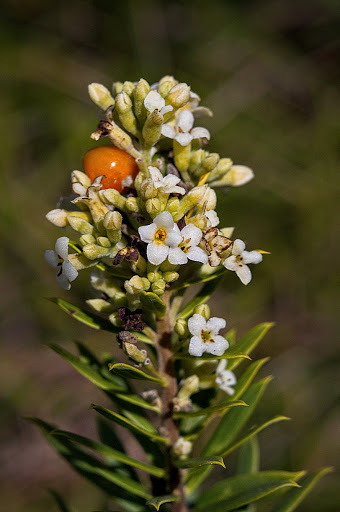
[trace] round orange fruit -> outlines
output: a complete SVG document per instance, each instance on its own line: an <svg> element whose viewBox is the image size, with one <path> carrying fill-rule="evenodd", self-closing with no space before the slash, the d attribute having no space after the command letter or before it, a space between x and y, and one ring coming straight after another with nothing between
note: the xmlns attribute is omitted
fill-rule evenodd
<svg viewBox="0 0 340 512"><path fill-rule="evenodd" d="M113 146L98 146L87 151L83 158L83 167L87 175L92 181L99 176L105 175L105 177L102 181L102 188L105 189L113 188L120 192L124 191L125 187L124 188L123 180L130 177L134 180L139 171L139 169L134 158L130 154L123 150Z"/></svg>

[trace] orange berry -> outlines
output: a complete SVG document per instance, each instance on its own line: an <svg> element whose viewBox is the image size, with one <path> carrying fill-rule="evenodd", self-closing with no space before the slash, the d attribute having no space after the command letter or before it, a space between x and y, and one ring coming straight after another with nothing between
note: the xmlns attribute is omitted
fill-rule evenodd
<svg viewBox="0 0 340 512"><path fill-rule="evenodd" d="M96 177L104 175L106 176L102 181L102 188L105 189L113 188L120 192L124 191L123 180L130 176L134 180L139 171L139 169L134 158L130 154L123 150L113 146L98 146L87 151L83 158L83 167L88 177L93 181Z"/></svg>

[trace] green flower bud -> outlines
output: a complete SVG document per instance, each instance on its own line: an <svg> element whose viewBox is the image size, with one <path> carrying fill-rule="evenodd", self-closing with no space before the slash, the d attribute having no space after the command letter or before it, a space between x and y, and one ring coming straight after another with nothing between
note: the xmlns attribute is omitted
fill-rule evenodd
<svg viewBox="0 0 340 512"><path fill-rule="evenodd" d="M206 210L214 210L216 206L217 202L217 199L215 191L212 188L208 187L205 194L204 195L201 200L198 204L197 207L201 209L206 208Z"/></svg>
<svg viewBox="0 0 340 512"><path fill-rule="evenodd" d="M101 247L110 248L111 248L111 244L110 240L106 237L102 236L98 236L100 237L97 237L97 242Z"/></svg>
<svg viewBox="0 0 340 512"><path fill-rule="evenodd" d="M124 210L125 208L126 202L126 198L121 195L117 190L113 189L105 189L107 190L103 190L99 191L99 196L104 203L112 205L119 209Z"/></svg>
<svg viewBox="0 0 340 512"><path fill-rule="evenodd" d="M121 324L121 320L120 322L119 316L117 312L114 312L110 314L108 318L111 323L116 327L119 327Z"/></svg>
<svg viewBox="0 0 340 512"><path fill-rule="evenodd" d="M147 112L144 105L144 101L146 97L150 90L150 87L147 81L141 78L137 84L134 90L133 97L134 95L134 108L135 114L140 124L144 124L145 120L147 116Z"/></svg>
<svg viewBox="0 0 340 512"><path fill-rule="evenodd" d="M93 83L88 86L88 92L91 99L94 103L104 111L115 103L113 98L107 88L101 84L97 83Z"/></svg>
<svg viewBox="0 0 340 512"><path fill-rule="evenodd" d="M218 153L209 153L207 157L203 160L202 165L206 172L210 172L211 171L215 168L218 163L220 159L220 157Z"/></svg>
<svg viewBox="0 0 340 512"><path fill-rule="evenodd" d="M153 283L152 282L151 289L155 294L160 296L164 294L166 284L164 280L162 279L158 279L158 280Z"/></svg>
<svg viewBox="0 0 340 512"><path fill-rule="evenodd" d="M140 191L144 199L150 199L156 196L157 194L157 190L154 184L151 180L147 179L142 182Z"/></svg>
<svg viewBox="0 0 340 512"><path fill-rule="evenodd" d="M199 390L199 386L200 382L198 376L196 375L191 375L191 376L183 380L181 384L181 388L177 396L182 399L188 398Z"/></svg>
<svg viewBox="0 0 340 512"><path fill-rule="evenodd" d="M97 264L98 260L92 260L88 259L85 255L81 253L82 254L69 254L68 258L70 262L78 271L83 270L87 268L89 268Z"/></svg>
<svg viewBox="0 0 340 512"><path fill-rule="evenodd" d="M175 324L175 332L182 338L186 337L190 334L189 333L187 325L187 321L184 319L178 319Z"/></svg>
<svg viewBox="0 0 340 512"><path fill-rule="evenodd" d="M90 234L84 234L86 235L82 235L79 239L80 244L83 246L90 244L92 244L96 242L96 240L94 236Z"/></svg>
<svg viewBox="0 0 340 512"><path fill-rule="evenodd" d="M192 152L190 159L189 166L189 172L193 172L200 167L206 156L206 151L202 149L199 149L199 150Z"/></svg>
<svg viewBox="0 0 340 512"><path fill-rule="evenodd" d="M126 81L123 83L122 92L124 92L130 96L132 95L136 87L134 83L130 81Z"/></svg>
<svg viewBox="0 0 340 512"><path fill-rule="evenodd" d="M157 271L150 271L152 272L148 272L147 277L151 284L157 281L162 278L162 273Z"/></svg>
<svg viewBox="0 0 340 512"><path fill-rule="evenodd" d="M129 96L126 92L122 92L116 96L116 105L115 110L118 114L119 119L122 124L124 129L136 136L138 134L137 125L137 121L134 115L132 108L132 102Z"/></svg>
<svg viewBox="0 0 340 512"><path fill-rule="evenodd" d="M194 313L203 316L207 321L210 317L210 308L208 304L200 304L194 309Z"/></svg>
<svg viewBox="0 0 340 512"><path fill-rule="evenodd" d="M130 197L126 199L126 209L131 212L138 212L140 211L139 204L139 199L135 197Z"/></svg>
<svg viewBox="0 0 340 512"><path fill-rule="evenodd" d="M143 278L137 275L134 275L130 280L126 280L124 284L126 291L132 295L137 294L142 291L147 291L150 287L150 283L147 278Z"/></svg>
<svg viewBox="0 0 340 512"><path fill-rule="evenodd" d="M229 171L233 164L232 160L228 158L221 158L214 169L211 172L208 178L209 182L220 177L224 175Z"/></svg>
<svg viewBox="0 0 340 512"><path fill-rule="evenodd" d="M205 194L209 186L205 185L195 187L186 194L180 201L179 209L175 212L173 214L174 221L177 222L190 210L194 207L201 201Z"/></svg>
<svg viewBox="0 0 340 512"><path fill-rule="evenodd" d="M163 278L166 283L171 283L175 281L179 278L179 276L178 272L172 271L174 272L168 271L163 274Z"/></svg>
<svg viewBox="0 0 340 512"><path fill-rule="evenodd" d="M175 164L179 171L183 173L187 171L189 167L191 151L191 144L190 142L187 146L183 146L180 144L174 139L173 141L174 159Z"/></svg>
<svg viewBox="0 0 340 512"><path fill-rule="evenodd" d="M166 97L166 104L170 104L176 109L183 107L189 101L190 97L190 87L185 83L179 83L171 89Z"/></svg>
<svg viewBox="0 0 340 512"><path fill-rule="evenodd" d="M67 217L69 225L76 231L82 234L90 234L92 235L95 231L95 230L94 226L85 220L79 217L71 216Z"/></svg>
<svg viewBox="0 0 340 512"><path fill-rule="evenodd" d="M148 146L152 146L156 144L159 140L161 135L161 129L164 119L162 114L156 110L149 114L145 122L142 133L145 141Z"/></svg>
<svg viewBox="0 0 340 512"><path fill-rule="evenodd" d="M123 83L118 81L116 82L114 82L112 86L113 93L115 96L120 93L122 92L123 88Z"/></svg>
<svg viewBox="0 0 340 512"><path fill-rule="evenodd" d="M159 82L158 87L158 91L160 95L164 98L168 95L170 91L174 86L178 84L178 82L173 76L167 75L166 74Z"/></svg>
<svg viewBox="0 0 340 512"><path fill-rule="evenodd" d="M239 165L234 165L226 174L217 180L211 182L211 186L217 187L230 186L241 186L249 182L254 176L253 170L245 166Z"/></svg>
<svg viewBox="0 0 340 512"><path fill-rule="evenodd" d="M122 217L120 213L116 211L109 211L105 216L103 221L103 225L106 230L108 238L112 244L116 244L120 240L122 235L121 231Z"/></svg>
<svg viewBox="0 0 340 512"><path fill-rule="evenodd" d="M102 258L108 254L109 250L108 248L99 246L95 244L88 244L83 247L83 252L86 257L91 260Z"/></svg>
<svg viewBox="0 0 340 512"><path fill-rule="evenodd" d="M144 350L139 350L135 344L129 343L128 344L127 342L122 344L123 351L128 355L128 357L137 363L142 364L146 361L147 357L146 351Z"/></svg>
<svg viewBox="0 0 340 512"><path fill-rule="evenodd" d="M152 218L156 217L160 212L161 214L161 203L159 199L157 198L151 198L153 199L148 199L145 204L146 211L147 211Z"/></svg>

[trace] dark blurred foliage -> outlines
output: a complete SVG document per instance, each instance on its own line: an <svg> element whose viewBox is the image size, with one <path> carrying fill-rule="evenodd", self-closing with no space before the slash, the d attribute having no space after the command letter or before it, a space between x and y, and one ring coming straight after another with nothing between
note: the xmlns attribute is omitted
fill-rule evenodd
<svg viewBox="0 0 340 512"><path fill-rule="evenodd" d="M112 338L78 325L43 298L50 295L67 296L55 285L53 272L43 261L43 249L52 247L60 232L44 219L45 213L55 207L61 194L69 194L69 171L80 167L82 154L95 143L88 138L96 125L98 113L87 97L87 84L96 80L110 86L112 80L136 80L143 76L152 83L165 74L174 74L179 80L188 82L203 98L203 103L213 109L216 115L205 124L213 134L211 149L255 169L256 179L247 186L219 195L222 225L237 225L236 235L248 241L250 248L263 248L273 253L254 269L254 281L246 288L234 276L229 274L214 306L214 314L226 316L230 327L235 325L241 334L258 321L272 320L278 324L255 355L273 357L264 371L276 377L258 414L264 418L281 411L294 419L290 424L279 425L261 435L264 468L312 469L336 463L339 458L340 413L336 405L338 374L336 288L338 245L335 231L337 207L339 151L337 125L339 114L338 68L339 48L339 4L335 0L265 1L128 1L124 2L82 1L3 0L0 25L2 90L0 95L1 117L1 290L2 342L0 365L4 423L0 431L2 463L0 492L6 512L55 510L44 488L51 486L64 493L80 511L88 512L101 506L99 494L64 466L23 417L33 414L84 434L94 434L93 414L86 409L97 397L93 388L42 345L49 340L71 345L71 339L79 338L99 350L114 350ZM340 494L335 475L327 477L299 510L309 512L339 510ZM87 292L87 276L80 276L68 296L78 304Z"/></svg>

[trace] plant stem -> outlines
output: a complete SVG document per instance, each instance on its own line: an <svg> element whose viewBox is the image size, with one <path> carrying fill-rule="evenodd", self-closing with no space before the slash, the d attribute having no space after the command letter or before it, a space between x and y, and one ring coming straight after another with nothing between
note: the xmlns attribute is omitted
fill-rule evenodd
<svg viewBox="0 0 340 512"><path fill-rule="evenodd" d="M178 496L179 500L172 505L171 512L186 512L187 510L184 489L181 472L172 462L171 450L173 446L179 438L179 431L176 422L173 418L173 400L177 394L177 382L172 357L172 350L171 343L172 341L173 327L170 317L170 306L169 301L170 297L168 292L166 292L163 299L166 304L167 308L165 317L157 322L159 370L166 375L168 385L164 389L162 399L163 406L162 415L162 426L170 440L170 444L167 448L167 461L169 480L170 493Z"/></svg>

